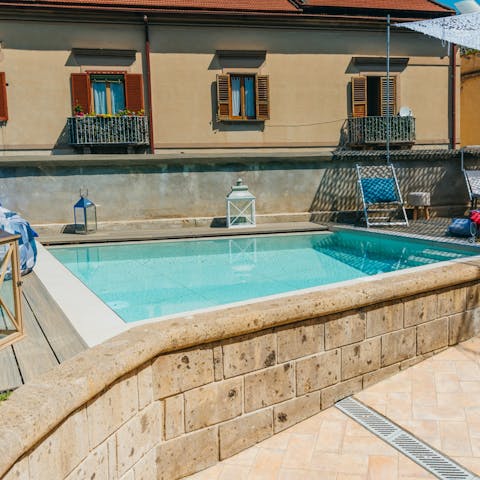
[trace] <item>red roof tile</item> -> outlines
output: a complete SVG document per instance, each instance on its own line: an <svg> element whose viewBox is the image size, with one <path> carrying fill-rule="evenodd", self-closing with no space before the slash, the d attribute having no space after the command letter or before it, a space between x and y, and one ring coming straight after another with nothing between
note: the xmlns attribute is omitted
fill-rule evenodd
<svg viewBox="0 0 480 480"><path fill-rule="evenodd" d="M43 3L65 5L87 6L96 5L114 6L119 8L124 7L136 7L141 6L165 9L186 10L212 10L244 12L300 12L298 8L288 0L40 0L39 3Z"/></svg>
<svg viewBox="0 0 480 480"><path fill-rule="evenodd" d="M308 10L309 7L322 7L345 8L355 9L394 10L419 11L428 12L447 12L451 11L450 9L434 2L429 0L307 0L303 2L302 8Z"/></svg>

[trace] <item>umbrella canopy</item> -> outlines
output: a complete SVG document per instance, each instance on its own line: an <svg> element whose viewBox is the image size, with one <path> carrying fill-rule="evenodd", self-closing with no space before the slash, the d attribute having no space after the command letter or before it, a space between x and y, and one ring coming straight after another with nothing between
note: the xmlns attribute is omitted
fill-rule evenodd
<svg viewBox="0 0 480 480"><path fill-rule="evenodd" d="M469 48L480 50L480 11L473 13L465 14L454 16L444 17L428 20L395 24L395 26L407 28L441 40Z"/></svg>

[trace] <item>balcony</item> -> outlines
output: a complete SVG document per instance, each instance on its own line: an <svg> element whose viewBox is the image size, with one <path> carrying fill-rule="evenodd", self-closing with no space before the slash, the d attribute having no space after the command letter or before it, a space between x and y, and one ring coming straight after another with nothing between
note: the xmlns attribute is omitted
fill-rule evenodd
<svg viewBox="0 0 480 480"><path fill-rule="evenodd" d="M352 147L379 146L386 144L387 136L387 116L369 116L367 117L349 118L347 122L347 139L348 145ZM392 116L390 119L390 144L393 145L407 146L412 145L415 141L415 118L411 116Z"/></svg>
<svg viewBox="0 0 480 480"><path fill-rule="evenodd" d="M148 145L149 140L148 118L144 116L78 116L68 118L67 126L69 134L69 144L80 147L119 145L132 146Z"/></svg>

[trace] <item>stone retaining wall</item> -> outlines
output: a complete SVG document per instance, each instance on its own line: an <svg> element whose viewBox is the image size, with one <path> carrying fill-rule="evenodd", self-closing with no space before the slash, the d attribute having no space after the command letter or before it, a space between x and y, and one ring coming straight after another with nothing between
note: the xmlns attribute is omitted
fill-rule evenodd
<svg viewBox="0 0 480 480"><path fill-rule="evenodd" d="M0 474L7 472L5 479L118 479L127 480L176 479L203 469L283 430L331 405L336 401L458 342L480 333L480 260L471 258L400 274L386 274L382 278L362 280L348 286L322 289L316 291L135 328L66 362L38 381L22 387L0 406Z"/></svg>

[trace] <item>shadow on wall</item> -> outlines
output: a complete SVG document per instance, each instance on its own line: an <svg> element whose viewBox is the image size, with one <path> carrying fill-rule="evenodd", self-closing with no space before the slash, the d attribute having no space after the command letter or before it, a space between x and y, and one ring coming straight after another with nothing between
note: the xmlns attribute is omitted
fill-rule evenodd
<svg viewBox="0 0 480 480"><path fill-rule="evenodd" d="M314 222L331 221L354 223L360 218L361 202L357 185L357 179L355 167L356 163L372 165L386 163L384 158L366 159L360 152L358 157L352 157L347 160L335 160L320 170L320 181L309 209L312 213L310 220ZM459 212L468 202L467 192L464 178L459 163L451 159L441 161L431 162L423 160L393 160L403 199L406 203L408 192L423 191L431 193L432 207L458 207ZM480 162L480 158L476 161Z"/></svg>

